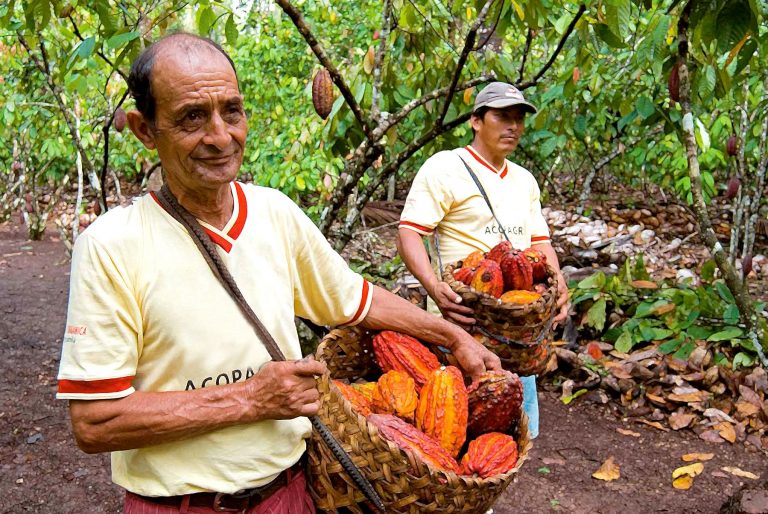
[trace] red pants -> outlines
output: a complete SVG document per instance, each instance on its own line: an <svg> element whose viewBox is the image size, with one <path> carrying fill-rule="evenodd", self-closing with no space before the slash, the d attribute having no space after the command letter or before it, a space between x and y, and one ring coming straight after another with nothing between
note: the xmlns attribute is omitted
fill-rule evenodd
<svg viewBox="0 0 768 514"><path fill-rule="evenodd" d="M303 472L299 472L292 477L288 483L263 501L247 510L242 514L315 514L315 506L307 489L305 476ZM211 507L189 506L187 496L179 508L158 504L127 491L124 506L124 514L207 514L216 512Z"/></svg>

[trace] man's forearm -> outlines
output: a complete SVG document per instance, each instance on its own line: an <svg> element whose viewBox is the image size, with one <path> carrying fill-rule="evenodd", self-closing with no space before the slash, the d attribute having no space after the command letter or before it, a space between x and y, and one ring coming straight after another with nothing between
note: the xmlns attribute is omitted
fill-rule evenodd
<svg viewBox="0 0 768 514"><path fill-rule="evenodd" d="M546 257L547 263L555 269L555 271L560 272L560 267L558 257L554 249L551 244L547 243L543 243L534 246L534 248L542 252Z"/></svg>
<svg viewBox="0 0 768 514"><path fill-rule="evenodd" d="M427 290L428 294L432 295L433 286L441 280L435 273L430 262L428 254L424 246L421 235L409 229L401 229L398 231L397 244L398 251L407 268L413 275Z"/></svg>

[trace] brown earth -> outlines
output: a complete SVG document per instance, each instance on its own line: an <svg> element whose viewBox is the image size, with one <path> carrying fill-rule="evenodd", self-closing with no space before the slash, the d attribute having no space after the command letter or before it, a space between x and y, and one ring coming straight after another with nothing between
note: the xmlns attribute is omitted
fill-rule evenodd
<svg viewBox="0 0 768 514"><path fill-rule="evenodd" d="M49 236L42 242L27 242L20 227L4 225L0 229L0 381L0 513L119 513L122 491L110 482L107 455L90 456L79 451L71 437L65 403L54 399L61 336L65 321L69 266L62 244ZM541 433L517 479L494 507L497 514L518 513L716 513L726 498L748 480L724 472L721 467L732 466L768 479L768 458L750 446L713 444L701 440L690 431L664 432L616 417L613 407L592 404L583 398L566 407L554 394L542 391L541 395ZM715 453L687 492L672 488L671 471L684 464L681 455L694 452ZM612 482L604 482L590 477L610 455L620 467L621 478ZM638 433L639 437L618 433L619 428Z"/></svg>

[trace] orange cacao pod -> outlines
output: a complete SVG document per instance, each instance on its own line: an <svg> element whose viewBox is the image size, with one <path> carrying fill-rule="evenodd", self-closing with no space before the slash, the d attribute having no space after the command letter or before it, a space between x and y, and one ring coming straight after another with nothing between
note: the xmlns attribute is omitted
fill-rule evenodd
<svg viewBox="0 0 768 514"><path fill-rule="evenodd" d="M504 280L501 268L494 260L484 259L477 268L470 284L472 288L480 292L499 298L504 290Z"/></svg>
<svg viewBox="0 0 768 514"><path fill-rule="evenodd" d="M435 468L449 471L458 472L459 466L455 459L433 439L396 416L385 414L372 414L366 419L376 427L383 438L390 441L402 449L410 451L425 463Z"/></svg>
<svg viewBox="0 0 768 514"><path fill-rule="evenodd" d="M433 438L455 458L466 440L468 411L468 396L461 372L455 366L448 366L434 371L422 390L416 412L416 426L425 433Z"/></svg>
<svg viewBox="0 0 768 514"><path fill-rule="evenodd" d="M437 357L415 338L401 333L390 331L383 331L373 337L373 346L375 358L378 364L384 372L395 370L404 371L410 375L415 382L418 391L426 382L431 371L440 367Z"/></svg>
<svg viewBox="0 0 768 514"><path fill-rule="evenodd" d="M523 396L523 389L522 384L518 376L506 370L500 371L489 371L483 374L480 379L471 385L468 390L468 405L469 409L468 426L468 432L471 437L490 432L507 432L520 417L522 412Z"/></svg>
<svg viewBox="0 0 768 514"><path fill-rule="evenodd" d="M372 399L372 395L373 391L376 387L377 383L375 382L366 382L362 383L357 383L351 384L351 387L357 391L365 397L368 401L370 403Z"/></svg>
<svg viewBox="0 0 768 514"><path fill-rule="evenodd" d="M467 267L463 267L456 270L453 274L455 279L465 284L466 285L470 285L475 273L473 269Z"/></svg>
<svg viewBox="0 0 768 514"><path fill-rule="evenodd" d="M501 264L502 259L506 253L513 249L511 243L508 241L502 241L492 248L487 254L486 258Z"/></svg>
<svg viewBox="0 0 768 514"><path fill-rule="evenodd" d="M384 374L380 377L372 394L371 406L374 412L382 414L394 414L408 421L413 421L414 413L417 407L418 397L413 378L403 371L392 370Z"/></svg>
<svg viewBox="0 0 768 514"><path fill-rule="evenodd" d="M330 74L326 68L321 68L316 74L313 80L312 89L312 97L314 109L322 119L326 119L331 111L334 102L333 93L333 83Z"/></svg>
<svg viewBox="0 0 768 514"><path fill-rule="evenodd" d="M511 435L495 432L482 435L469 443L468 449L461 461L461 473L467 475L476 474L483 478L506 473L512 471L518 460L518 451L517 444Z"/></svg>
<svg viewBox="0 0 768 514"><path fill-rule="evenodd" d="M533 248L523 249L523 253L531 264L532 268L533 282L543 282L547 277L547 263L546 256L538 250Z"/></svg>
<svg viewBox="0 0 768 514"><path fill-rule="evenodd" d="M505 302L520 305L524 305L535 302L541 298L541 296L538 292L522 290L511 290L504 293L500 298L501 302Z"/></svg>
<svg viewBox="0 0 768 514"><path fill-rule="evenodd" d="M502 260L501 267L504 283L504 290L530 290L533 286L533 272L531 264L522 252L515 250L506 253Z"/></svg>
<svg viewBox="0 0 768 514"><path fill-rule="evenodd" d="M471 268L473 269L477 267L484 258L483 251L477 250L468 255L462 262L462 268Z"/></svg>
<svg viewBox="0 0 768 514"><path fill-rule="evenodd" d="M371 412L369 401L359 391L347 384L338 380L333 380L334 385L338 388L341 393L351 404L353 409L365 417L372 413Z"/></svg>

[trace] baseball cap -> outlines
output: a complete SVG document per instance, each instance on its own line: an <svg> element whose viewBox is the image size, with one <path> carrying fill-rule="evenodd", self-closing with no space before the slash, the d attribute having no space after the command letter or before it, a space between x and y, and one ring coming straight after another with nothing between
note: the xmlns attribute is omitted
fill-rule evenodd
<svg viewBox="0 0 768 514"><path fill-rule="evenodd" d="M501 82L492 82L477 94L473 109L473 113L482 107L497 108L503 108L516 105L520 105L527 111L533 113L537 113L537 108L525 99L522 93L514 86L510 84Z"/></svg>

